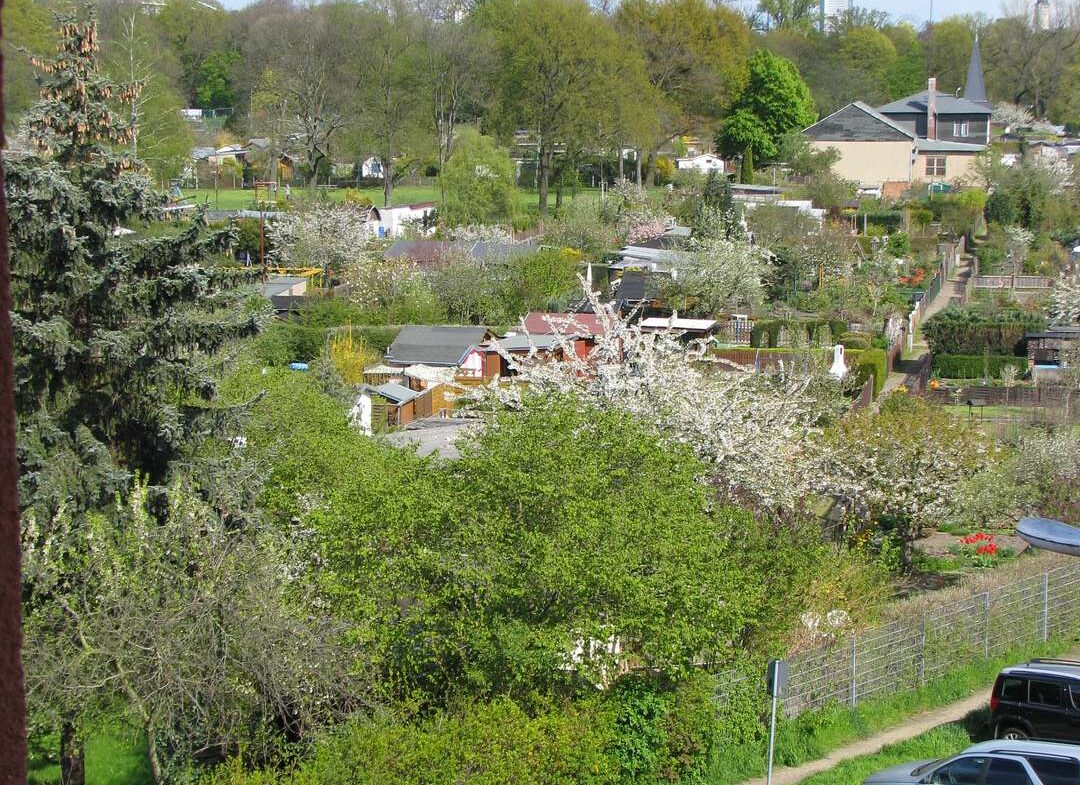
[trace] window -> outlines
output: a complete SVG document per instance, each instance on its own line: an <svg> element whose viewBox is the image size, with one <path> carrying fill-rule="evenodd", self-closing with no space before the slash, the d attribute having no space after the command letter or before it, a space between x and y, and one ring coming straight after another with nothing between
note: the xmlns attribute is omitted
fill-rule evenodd
<svg viewBox="0 0 1080 785"><path fill-rule="evenodd" d="M1026 683L1023 679L1013 678L1005 678L1002 682L1000 693L1000 699L1013 702L1023 702L1026 689Z"/></svg>
<svg viewBox="0 0 1080 785"><path fill-rule="evenodd" d="M953 122L953 137L969 137L969 124L966 122Z"/></svg>
<svg viewBox="0 0 1080 785"><path fill-rule="evenodd" d="M1029 699L1030 703L1050 707L1059 708L1063 706L1063 702L1062 687L1060 683L1054 682L1037 681L1031 680L1029 688Z"/></svg>
<svg viewBox="0 0 1080 785"><path fill-rule="evenodd" d="M995 785L1031 785L1031 780L1028 776L1024 767L1019 761L999 758L992 758L988 769L986 781L991 782Z"/></svg>
<svg viewBox="0 0 1080 785"><path fill-rule="evenodd" d="M1075 760L1052 758L1037 756L1025 756L1039 777L1045 785L1076 785L1080 778L1080 767Z"/></svg>
<svg viewBox="0 0 1080 785"><path fill-rule="evenodd" d="M936 770L928 781L937 785L976 785L987 759L983 757L963 757L948 763Z"/></svg>
<svg viewBox="0 0 1080 785"><path fill-rule="evenodd" d="M946 160L945 156L928 156L926 159L926 174L932 176L944 176L946 172Z"/></svg>

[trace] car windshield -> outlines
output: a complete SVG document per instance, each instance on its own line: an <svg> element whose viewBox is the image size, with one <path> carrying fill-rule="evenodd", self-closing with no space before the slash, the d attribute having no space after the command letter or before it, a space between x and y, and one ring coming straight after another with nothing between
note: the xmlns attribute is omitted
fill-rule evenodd
<svg viewBox="0 0 1080 785"><path fill-rule="evenodd" d="M933 769L946 760L947 759L937 759L921 765L912 770L911 776L919 777Z"/></svg>

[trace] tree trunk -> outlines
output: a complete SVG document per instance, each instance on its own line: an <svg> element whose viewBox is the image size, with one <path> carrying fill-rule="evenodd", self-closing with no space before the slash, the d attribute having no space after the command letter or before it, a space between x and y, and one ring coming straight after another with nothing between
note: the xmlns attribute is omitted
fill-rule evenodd
<svg viewBox="0 0 1080 785"><path fill-rule="evenodd" d="M76 722L66 719L62 724L60 734L60 755L61 785L85 785L85 751L83 741L79 732Z"/></svg>
<svg viewBox="0 0 1080 785"><path fill-rule="evenodd" d="M146 728L147 734L148 759L154 781L157 785L161 785L163 779L161 763L157 747L156 732L152 725L148 723Z"/></svg>
<svg viewBox="0 0 1080 785"><path fill-rule="evenodd" d="M388 156L384 159L380 159L384 181L384 206L388 206L392 204L394 184L393 175L393 158Z"/></svg>
<svg viewBox="0 0 1080 785"><path fill-rule="evenodd" d="M617 146L618 168L618 179L623 181L624 177L624 167L623 148L621 143Z"/></svg>
<svg viewBox="0 0 1080 785"><path fill-rule="evenodd" d="M658 152L659 148L656 148L650 152L647 161L647 166L644 185L647 187L652 185L655 183L656 171L656 164L658 156Z"/></svg>
<svg viewBox="0 0 1080 785"><path fill-rule="evenodd" d="M552 172L552 165L553 153L548 147L546 143L541 143L538 153L539 153L540 168L538 186L538 199L539 213L542 218L547 216L548 210L548 198L550 177Z"/></svg>
<svg viewBox="0 0 1080 785"><path fill-rule="evenodd" d="M641 187L642 183L642 150L639 148L635 150L635 172L636 184Z"/></svg>

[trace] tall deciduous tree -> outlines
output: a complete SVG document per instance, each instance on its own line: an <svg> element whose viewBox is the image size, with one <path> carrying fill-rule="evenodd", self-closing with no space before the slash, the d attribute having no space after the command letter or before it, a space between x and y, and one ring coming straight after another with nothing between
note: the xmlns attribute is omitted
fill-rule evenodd
<svg viewBox="0 0 1080 785"><path fill-rule="evenodd" d="M190 127L181 115L183 102L166 77L156 66L161 58L157 42L148 28L151 20L141 9L133 9L120 20L120 32L112 41L105 59L107 72L119 81L140 86L126 104L132 125L131 155L146 164L159 182L166 181L178 175L190 159L194 137Z"/></svg>
<svg viewBox="0 0 1080 785"><path fill-rule="evenodd" d="M750 151L757 159L776 156L781 138L790 132L800 130L812 124L817 115L809 90L793 64L788 60L765 50L758 50L749 60L749 82L734 106L735 112L720 135L723 145L731 151Z"/></svg>
<svg viewBox="0 0 1080 785"><path fill-rule="evenodd" d="M135 160L113 151L131 145L134 127L111 112L109 101L128 102L137 88L117 85L99 72L96 23L61 18L61 48L55 57L38 63L43 73L42 101L28 113L28 130L37 155L5 163L11 220L11 256L22 479L19 498L26 514L39 522L37 547L50 542L52 524L61 514L81 523L88 512L101 508L137 472L156 484L165 478L171 462L209 422L200 414L215 390L201 359L227 342L255 331L258 317L238 311L240 274L215 267L209 259L231 240L228 231L206 235L198 223L174 236L150 240L114 238L115 227L157 218L161 202ZM75 725L64 722L66 782L78 767ZM75 632L73 627L50 628L58 643Z"/></svg>
<svg viewBox="0 0 1080 785"><path fill-rule="evenodd" d="M608 91L613 89L619 58L627 54L612 30L581 0L495 0L478 8L481 24L492 32L497 42L502 77L495 98L497 122L508 135L522 129L537 146L539 166L539 207L542 215L547 215L549 191L559 151L595 138L598 130L599 107L605 106Z"/></svg>
<svg viewBox="0 0 1080 785"><path fill-rule="evenodd" d="M353 146L373 150L381 165L384 189L384 204L392 204L394 185L406 173L402 159L426 147L431 135L428 124L424 122L426 109L430 106L429 85L425 80L426 48L422 20L402 2L395 2L386 9L371 8L363 19L358 67L362 73L355 103L357 140Z"/></svg>
<svg viewBox="0 0 1080 785"><path fill-rule="evenodd" d="M515 184L515 165L506 151L497 147L492 139L481 135L475 129L467 128L460 133L455 141L452 154L440 173L440 185L445 195L442 217L452 225L510 223L517 212L518 193Z"/></svg>
<svg viewBox="0 0 1080 785"><path fill-rule="evenodd" d="M692 133L707 133L715 129L716 124L742 89L746 79L746 59L750 46L749 31L744 20L735 12L721 4L708 4L701 0L630 0L620 5L614 19L617 30L637 42L644 58L646 74L655 94L648 102L655 104L658 120L657 132L648 142L651 162L657 149L674 137Z"/></svg>

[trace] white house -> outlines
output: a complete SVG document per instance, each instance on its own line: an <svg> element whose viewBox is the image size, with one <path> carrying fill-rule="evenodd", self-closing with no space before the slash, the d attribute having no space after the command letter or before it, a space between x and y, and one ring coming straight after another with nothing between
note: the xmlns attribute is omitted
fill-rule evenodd
<svg viewBox="0 0 1080 785"><path fill-rule="evenodd" d="M677 159L677 168L680 170L696 170L702 173L707 174L711 172L715 172L721 174L725 174L725 167L723 159L711 153L706 153L695 156Z"/></svg>
<svg viewBox="0 0 1080 785"><path fill-rule="evenodd" d="M363 160L360 166L361 170L361 178L383 179L383 172L381 162L374 156L370 156Z"/></svg>
<svg viewBox="0 0 1080 785"><path fill-rule="evenodd" d="M374 224L375 234L379 237L398 237L404 234L407 225L421 223L433 217L436 209L436 202L424 202L412 204L377 207L372 207L369 220Z"/></svg>

